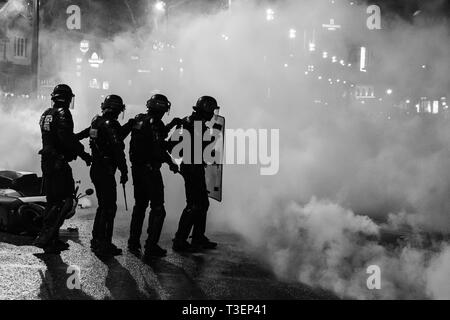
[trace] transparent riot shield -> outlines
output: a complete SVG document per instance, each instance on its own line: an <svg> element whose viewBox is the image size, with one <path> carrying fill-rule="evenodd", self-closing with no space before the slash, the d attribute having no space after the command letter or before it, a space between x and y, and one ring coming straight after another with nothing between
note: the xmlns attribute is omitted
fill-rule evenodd
<svg viewBox="0 0 450 320"><path fill-rule="evenodd" d="M215 130L216 134L216 137L214 141L214 150L216 157L217 161L214 163L206 165L205 173L206 183L209 197L216 200L220 202L222 201L222 188L223 168L224 148L225 126L225 118L221 116L216 115L211 122L211 130Z"/></svg>

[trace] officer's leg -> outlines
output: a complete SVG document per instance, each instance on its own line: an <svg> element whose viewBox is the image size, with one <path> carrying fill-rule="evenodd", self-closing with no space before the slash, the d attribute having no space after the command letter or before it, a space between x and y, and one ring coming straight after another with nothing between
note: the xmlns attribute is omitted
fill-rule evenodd
<svg viewBox="0 0 450 320"><path fill-rule="evenodd" d="M181 215L177 231L175 236L175 240L186 241L191 231L194 222L193 215L193 206L195 202L194 195L195 190L193 188L194 185L191 170L182 168L182 175L184 179L185 183L186 206Z"/></svg>
<svg viewBox="0 0 450 320"><path fill-rule="evenodd" d="M145 213L148 206L149 200L149 191L147 179L148 179L148 174L146 173L145 168L133 166L132 171L133 182L135 203L133 210L131 222L130 227L130 236L128 242L128 248L132 250L139 250L141 246L140 243L140 239L142 231L142 228L145 217Z"/></svg>
<svg viewBox="0 0 450 320"><path fill-rule="evenodd" d="M106 201L105 218L106 224L105 229L106 233L105 234L105 243L110 245L112 244L112 240L114 228L114 220L116 215L117 209L117 188L115 179L114 175L108 175L107 180L106 178L107 185L105 185L105 203Z"/></svg>
<svg viewBox="0 0 450 320"><path fill-rule="evenodd" d="M193 242L200 241L205 237L206 225L207 216L207 212L209 208L209 202L207 189L205 177L205 172L203 168L199 168L196 172L195 177L195 181L196 181L194 198L196 208L194 222L192 238L193 238Z"/></svg>
<svg viewBox="0 0 450 320"><path fill-rule="evenodd" d="M63 199L60 204L57 216L54 223L53 229L53 233L51 242L47 251L66 250L69 248L69 245L63 242L59 238L59 232L66 219L66 218L73 208L73 204L75 193L75 183L73 177L71 168L68 163L61 163L61 169L58 175L58 198Z"/></svg>
<svg viewBox="0 0 450 320"><path fill-rule="evenodd" d="M98 205L93 226L92 235L91 247L94 248L96 244L100 241L103 236L104 232L101 227L105 224L102 222L103 218L103 210L104 206L103 185L102 177L100 173L98 168L93 165L90 170L90 176L95 188L95 193L98 201Z"/></svg>
<svg viewBox="0 0 450 320"><path fill-rule="evenodd" d="M206 201L201 199L197 207L196 205L195 215L195 219L192 234L192 241L195 242L204 238L206 229L207 213L209 206L209 201L207 198Z"/></svg>
<svg viewBox="0 0 450 320"><path fill-rule="evenodd" d="M72 209L73 201L74 184L71 170L67 163L63 163L59 169L46 176L47 196L48 201L47 206L48 210L44 218L43 229L41 233L35 242L36 246L43 247L55 246L55 242L58 238L59 234L59 229L64 222L66 216L70 211Z"/></svg>
<svg viewBox="0 0 450 320"><path fill-rule="evenodd" d="M56 211L58 207L58 200L56 196L55 191L54 185L55 183L53 166L47 161L42 161L42 166L43 178L42 185L43 189L42 191L46 198L46 207L44 213L43 222L41 230L34 242L34 245L38 247L42 247L46 245L50 239L48 235L44 236L49 233L49 227L56 214Z"/></svg>
<svg viewBox="0 0 450 320"><path fill-rule="evenodd" d="M164 204L159 204L153 205L152 203L149 218L148 234L148 238L146 243L147 247L149 244L150 246L158 244L161 235L162 229L166 215Z"/></svg>
<svg viewBox="0 0 450 320"><path fill-rule="evenodd" d="M116 203L117 194L116 193L116 184L114 175L103 172L98 182L99 188L101 192L102 204L102 210L99 212L100 214L98 222L98 241L93 249L96 254L100 256L108 257L108 256L121 254L122 251L116 247L112 245L111 241L112 239L114 224L114 220L117 208Z"/></svg>
<svg viewBox="0 0 450 320"><path fill-rule="evenodd" d="M41 248L48 246L54 236L55 230L54 226L55 222L58 218L58 212L62 204L57 201L51 201L47 202L47 206L44 215L43 224L42 229L38 236L34 241L34 245Z"/></svg>
<svg viewBox="0 0 450 320"><path fill-rule="evenodd" d="M75 195L75 184L71 168L67 163L63 169L60 176L61 184L60 190L61 194L61 198L64 198L62 207L59 215L59 219L57 227L59 231L59 230L65 222L66 218L71 211L73 207ZM58 237L59 236L59 232L55 236Z"/></svg>
<svg viewBox="0 0 450 320"><path fill-rule="evenodd" d="M188 169L182 167L181 172L183 176L185 183L186 202L186 206L181 215L178 227L172 247L174 251L187 252L192 251L192 245L186 241L191 231L194 221L195 211L194 202L194 195L195 191L193 188L194 182L192 174L192 170Z"/></svg>
<svg viewBox="0 0 450 320"><path fill-rule="evenodd" d="M146 255L158 256L162 256L166 255L166 251L158 246L158 244L163 226L166 213L164 206L164 187L162 177L160 170L152 170L151 175L150 183L151 187L151 210L149 215L148 236L146 243Z"/></svg>
<svg viewBox="0 0 450 320"><path fill-rule="evenodd" d="M207 216L207 212L209 208L209 201L205 177L205 172L203 167L200 171L199 169L196 174L197 181L195 197L195 205L198 209L195 213L195 219L193 228L192 243L193 246L202 249L215 249L218 243L210 241L205 235Z"/></svg>

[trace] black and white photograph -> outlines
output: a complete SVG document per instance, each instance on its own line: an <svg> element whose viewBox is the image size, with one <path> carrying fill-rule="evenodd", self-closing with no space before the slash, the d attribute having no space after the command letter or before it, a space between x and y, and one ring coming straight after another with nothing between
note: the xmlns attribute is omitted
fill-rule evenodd
<svg viewBox="0 0 450 320"><path fill-rule="evenodd" d="M450 0L0 0L0 300L41 300L76 301L146 300L174 319L257 317L279 317L285 301L301 309L305 300L450 300Z"/></svg>

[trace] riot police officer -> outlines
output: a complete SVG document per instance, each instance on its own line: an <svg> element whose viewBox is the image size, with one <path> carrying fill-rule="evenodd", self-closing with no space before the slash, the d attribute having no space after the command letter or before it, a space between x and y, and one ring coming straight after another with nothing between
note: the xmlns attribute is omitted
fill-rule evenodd
<svg viewBox="0 0 450 320"><path fill-rule="evenodd" d="M74 100L74 95L70 87L64 84L60 84L55 87L51 95L51 98L53 106L45 111L40 119L40 125L43 148L38 152L41 156L41 164L43 176L43 192L46 196L47 204L42 231L35 241L35 245L44 249L45 253L57 253L68 248L68 245L59 240L58 235L66 216L71 210L73 206L74 194L74 181L71 168L68 163L74 160L79 156L85 161L89 167L91 160L90 155L84 151L84 147L76 138L73 131L74 127L73 119L69 109Z"/></svg>
<svg viewBox="0 0 450 320"><path fill-rule="evenodd" d="M117 119L120 114L125 111L125 106L121 97L117 95L108 95L101 105L102 114L94 117L89 130L90 141L90 145L92 152L92 164L90 172L90 176L96 190L98 205L92 233L91 247L94 253L101 256L113 256L122 254L122 250L116 247L112 242L115 215L117 210L117 187L115 178L115 174L117 169L121 172L120 183L125 184L128 180L128 170L124 150L124 146L121 126Z"/></svg>
<svg viewBox="0 0 450 320"><path fill-rule="evenodd" d="M145 246L144 260L153 257L161 257L166 255L166 250L161 248L158 243L166 214L164 203L164 186L160 168L163 163L167 163L174 173L178 172L178 167L168 152L166 139L170 130L181 121L175 117L166 127L161 118L170 110L171 104L167 97L161 94L155 94L147 102L147 113L138 114L135 118L131 133L130 152L130 160L132 164L132 174L134 190L135 204L133 209L128 246L129 251L137 256L141 255L140 239L145 213L149 203L151 208L149 215L148 227L147 231L148 235Z"/></svg>
<svg viewBox="0 0 450 320"><path fill-rule="evenodd" d="M205 236L207 213L209 206L208 194L205 177L205 162L195 163L195 152L194 143L191 143L191 147L190 158L184 156L180 167L180 171L185 181L186 206L181 215L178 227L173 244L173 250L178 251L195 251L203 249L216 249L217 243L211 241ZM182 119L181 127L189 132L192 141L200 136L201 140L208 128L205 123L211 120L216 112L219 108L215 98L208 96L202 96L197 102L191 115ZM192 230L192 239L191 243L186 241ZM203 144L201 159L203 160L203 150L207 145L206 141ZM196 122L200 126L195 126Z"/></svg>

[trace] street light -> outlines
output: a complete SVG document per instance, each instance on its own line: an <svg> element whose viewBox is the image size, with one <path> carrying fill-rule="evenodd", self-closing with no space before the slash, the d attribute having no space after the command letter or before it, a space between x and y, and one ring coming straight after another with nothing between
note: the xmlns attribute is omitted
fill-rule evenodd
<svg viewBox="0 0 450 320"><path fill-rule="evenodd" d="M154 6L155 10L159 12L165 12L166 8L166 3L164 1L160 1L160 0L156 2Z"/></svg>
<svg viewBox="0 0 450 320"><path fill-rule="evenodd" d="M289 30L289 38L291 39L295 39L296 37L296 30L292 28Z"/></svg>
<svg viewBox="0 0 450 320"><path fill-rule="evenodd" d="M154 24L155 30L158 30L159 28L159 24L158 20L164 15L166 16L166 26L167 28L168 20L168 11L166 7L166 3L164 1L158 0L154 3L153 8L154 20Z"/></svg>
<svg viewBox="0 0 450 320"><path fill-rule="evenodd" d="M91 57L88 61L91 67L95 68L99 68L104 62L104 60L100 58L98 54L95 52L94 52Z"/></svg>
<svg viewBox="0 0 450 320"><path fill-rule="evenodd" d="M87 40L82 40L80 43L80 51L84 54L86 54L89 50L90 44L89 46L89 41Z"/></svg>
<svg viewBox="0 0 450 320"><path fill-rule="evenodd" d="M271 21L274 20L275 16L274 18L275 13L273 9L270 8L266 10L266 17L267 21Z"/></svg>

